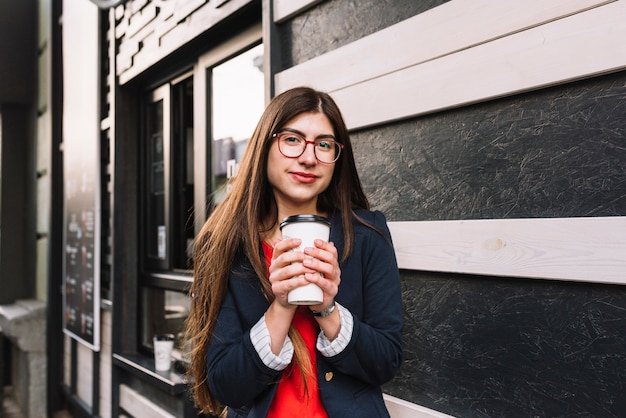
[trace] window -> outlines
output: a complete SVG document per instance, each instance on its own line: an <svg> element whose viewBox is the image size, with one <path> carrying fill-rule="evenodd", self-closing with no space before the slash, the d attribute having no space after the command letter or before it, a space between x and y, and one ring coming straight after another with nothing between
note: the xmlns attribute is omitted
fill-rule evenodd
<svg viewBox="0 0 626 418"><path fill-rule="evenodd" d="M263 55L261 44L212 68L211 73L212 87L211 108L213 113L212 124L212 162L213 170L211 182L214 195L213 204L222 201L227 191L226 183L229 178L235 175L248 140L254 129L264 107L263 71L262 64Z"/></svg>
<svg viewBox="0 0 626 418"><path fill-rule="evenodd" d="M195 69L149 92L143 105L142 166L141 246L142 262L139 293L140 345L145 350L151 350L152 336L157 333L171 333L180 337L183 324L189 310L190 302L187 292L192 279L193 242L207 215L207 209L219 203L227 192L227 180L235 174L248 140L264 108L263 46L259 44L251 48L236 41L231 47L221 50L221 54L209 53L198 61ZM176 338L175 355L180 356L180 338Z"/></svg>
<svg viewBox="0 0 626 418"><path fill-rule="evenodd" d="M164 270L184 270L191 267L190 248L194 237L193 206L194 183L193 138L193 78L189 76L178 82L165 85L154 91L146 107L146 151L145 178L148 182L147 187L145 226L147 264L149 268Z"/></svg>

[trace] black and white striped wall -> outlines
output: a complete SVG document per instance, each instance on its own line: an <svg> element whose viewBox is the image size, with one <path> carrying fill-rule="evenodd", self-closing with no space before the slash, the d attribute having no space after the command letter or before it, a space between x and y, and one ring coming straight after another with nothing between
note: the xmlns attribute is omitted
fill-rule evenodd
<svg viewBox="0 0 626 418"><path fill-rule="evenodd" d="M373 205L387 214L402 274L405 311L405 361L401 372L385 389L393 416L567 416L617 416L626 409L623 384L626 373L626 59L626 1L562 0L388 1L313 1L274 0L272 51L280 62L274 78L276 93L303 83L329 92L337 100L351 129L361 178Z"/></svg>

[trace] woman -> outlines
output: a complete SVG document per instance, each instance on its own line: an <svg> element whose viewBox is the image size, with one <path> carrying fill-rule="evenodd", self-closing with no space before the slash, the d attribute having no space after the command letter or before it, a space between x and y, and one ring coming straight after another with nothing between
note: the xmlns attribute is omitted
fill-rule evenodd
<svg viewBox="0 0 626 418"><path fill-rule="evenodd" d="M251 138L227 197L215 209L205 224L196 241L192 310L188 318L187 333L193 346L190 370L196 404L203 412L217 414L224 412L227 417L382 417L389 416L383 401L380 386L393 377L401 362L403 316L398 268L386 221L381 212L371 212L357 173L348 132L338 107L329 95L302 86L280 94L268 105ZM312 214L327 217L331 223L330 241L315 240L315 248L291 251L301 245L298 239L281 239L280 223L285 217L298 214ZM308 307L290 305L287 300L288 291L310 282L315 283L323 290L323 303Z"/></svg>

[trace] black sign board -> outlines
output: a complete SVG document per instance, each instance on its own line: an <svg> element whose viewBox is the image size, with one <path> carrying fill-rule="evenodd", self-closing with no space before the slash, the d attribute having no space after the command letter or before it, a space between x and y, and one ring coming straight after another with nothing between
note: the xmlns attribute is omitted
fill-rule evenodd
<svg viewBox="0 0 626 418"><path fill-rule="evenodd" d="M64 213L63 308L63 332L96 351L100 350L100 157L99 151L101 123L100 116L100 63L99 10L92 2L65 0L63 6L63 43L70 46L63 49L63 147Z"/></svg>
<svg viewBox="0 0 626 418"><path fill-rule="evenodd" d="M99 261L99 212L97 202L98 183L93 172L72 173L66 166L65 175L65 241L64 296L64 327L66 332L95 350L99 350L99 302L100 298Z"/></svg>

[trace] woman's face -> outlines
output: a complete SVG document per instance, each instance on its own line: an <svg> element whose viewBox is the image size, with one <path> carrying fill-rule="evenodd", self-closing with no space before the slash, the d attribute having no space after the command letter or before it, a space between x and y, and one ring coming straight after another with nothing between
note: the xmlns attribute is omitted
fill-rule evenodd
<svg viewBox="0 0 626 418"><path fill-rule="evenodd" d="M316 214L317 210L316 206L318 197L329 185L334 171L335 163L329 164L320 163L315 156L313 144L307 144L303 154L295 158L287 158L279 151L278 142L275 138L270 148L267 167L268 180L271 185L278 208L280 218L291 215L307 213ZM286 123L281 132L286 130L299 134L311 142L317 138L334 137L334 133L331 123L325 114L321 113L307 112L297 116Z"/></svg>

